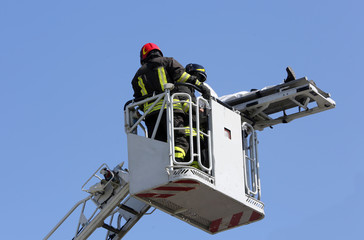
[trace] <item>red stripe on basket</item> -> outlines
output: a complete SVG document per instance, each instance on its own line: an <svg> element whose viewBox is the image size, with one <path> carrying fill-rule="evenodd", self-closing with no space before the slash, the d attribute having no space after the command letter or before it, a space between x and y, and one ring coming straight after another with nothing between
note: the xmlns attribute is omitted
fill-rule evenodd
<svg viewBox="0 0 364 240"><path fill-rule="evenodd" d="M166 198L176 195L174 194L160 194L156 196L154 197L156 198Z"/></svg>
<svg viewBox="0 0 364 240"><path fill-rule="evenodd" d="M241 213L237 213L233 215L230 221L228 228L234 227L234 226L238 225L243 214L243 212L239 212Z"/></svg>
<svg viewBox="0 0 364 240"><path fill-rule="evenodd" d="M209 227L209 231L213 233L217 232L219 228L222 221L222 218L218 219L217 219L213 221L212 221Z"/></svg>
<svg viewBox="0 0 364 240"><path fill-rule="evenodd" d="M192 180L181 180L177 181L174 183L179 183L194 184L200 184L196 181Z"/></svg>
<svg viewBox="0 0 364 240"><path fill-rule="evenodd" d="M255 211L253 211L252 215L250 217L249 221L254 221L259 219L263 216L261 214Z"/></svg>
<svg viewBox="0 0 364 240"><path fill-rule="evenodd" d="M154 193L139 193L141 194L136 194L137 197L142 197L140 198L146 197L144 198L154 197L154 196L159 194Z"/></svg>
<svg viewBox="0 0 364 240"><path fill-rule="evenodd" d="M163 186L161 187L156 188L153 190L159 190L174 191L189 191L196 188L192 187L179 187L175 186L177 187L169 186Z"/></svg>

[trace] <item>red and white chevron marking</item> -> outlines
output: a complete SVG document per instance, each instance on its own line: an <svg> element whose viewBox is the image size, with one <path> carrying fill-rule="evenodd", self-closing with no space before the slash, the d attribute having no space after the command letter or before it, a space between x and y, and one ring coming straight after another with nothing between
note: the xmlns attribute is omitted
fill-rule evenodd
<svg viewBox="0 0 364 240"><path fill-rule="evenodd" d="M196 181L192 180L180 180L164 186L161 186L153 189L146 193L142 193L136 194L137 197L146 198L168 198L177 194L181 192L186 192L195 189L200 184Z"/></svg>
<svg viewBox="0 0 364 240"><path fill-rule="evenodd" d="M245 224L258 220L263 217L260 213L256 212L257 211L247 210L249 211L235 213L231 216L217 219L211 222L209 229L210 233L215 233L223 230L244 224Z"/></svg>

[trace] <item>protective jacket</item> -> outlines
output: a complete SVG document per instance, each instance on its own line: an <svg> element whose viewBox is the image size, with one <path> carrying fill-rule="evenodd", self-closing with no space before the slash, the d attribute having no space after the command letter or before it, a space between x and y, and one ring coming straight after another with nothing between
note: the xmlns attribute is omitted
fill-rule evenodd
<svg viewBox="0 0 364 240"><path fill-rule="evenodd" d="M202 83L197 80L197 78L187 73L182 65L172 58L152 54L143 61L143 64L136 73L132 81L132 85L134 92L134 98L142 97L153 93L158 94L164 92L164 85L167 83L191 83L199 86ZM184 130L176 130L174 134L175 148L175 157L183 161L189 148L189 144L185 136ZM153 132L157 114L152 113L158 113L162 106L164 100L160 100L152 109L149 109L154 102L148 102L144 104L143 109L144 112L150 110L145 120L148 130L148 136ZM180 128L184 127L184 116L185 114L182 109L182 105L179 103L174 103L174 125L176 128ZM166 141L167 139L165 117L162 117L161 122L158 128L156 136L156 140Z"/></svg>
<svg viewBox="0 0 364 240"><path fill-rule="evenodd" d="M142 65L136 73L132 81L132 86L134 90L134 98L138 98L153 93L158 94L164 92L164 84L169 83L191 83L200 86L201 82L198 81L196 77L186 73L184 67L178 62L174 59L169 57L164 57L158 56L153 58L149 59ZM160 109L162 104L162 101L152 109L150 113ZM146 103L144 106L144 112L148 110L153 103ZM178 91L178 87L177 89L174 91Z"/></svg>

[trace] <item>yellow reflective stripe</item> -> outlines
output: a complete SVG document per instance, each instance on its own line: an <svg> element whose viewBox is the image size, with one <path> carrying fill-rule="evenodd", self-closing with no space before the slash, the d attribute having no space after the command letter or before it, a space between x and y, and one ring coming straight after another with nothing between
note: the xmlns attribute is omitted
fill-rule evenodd
<svg viewBox="0 0 364 240"><path fill-rule="evenodd" d="M174 99L173 108L175 110L183 110L182 107L182 105L177 101L179 101L178 99ZM160 100L153 108L150 113L154 111L159 110L161 109L163 104L163 100ZM154 102L150 102L152 103L145 103L144 106L144 112L146 112ZM168 107L166 106L166 104L164 108Z"/></svg>
<svg viewBox="0 0 364 240"><path fill-rule="evenodd" d="M147 95L147 91L143 82L143 79L140 77L138 77L138 85L140 86L141 90L141 92L142 96L143 96Z"/></svg>
<svg viewBox="0 0 364 240"><path fill-rule="evenodd" d="M185 127L185 133L188 137L190 134L190 127ZM195 136L197 135L197 132L195 128L192 128L192 135Z"/></svg>
<svg viewBox="0 0 364 240"><path fill-rule="evenodd" d="M196 80L195 85L200 86L201 84L202 83L198 80Z"/></svg>
<svg viewBox="0 0 364 240"><path fill-rule="evenodd" d="M183 103L183 106L182 107L184 112L187 113L188 113L189 109L189 103Z"/></svg>
<svg viewBox="0 0 364 240"><path fill-rule="evenodd" d="M198 168L196 169L201 169L199 165L198 161L193 161L191 165L191 167Z"/></svg>
<svg viewBox="0 0 364 240"><path fill-rule="evenodd" d="M166 76L164 67L160 67L156 70L158 70L158 75L162 91L164 91L164 85L167 84L167 78Z"/></svg>
<svg viewBox="0 0 364 240"><path fill-rule="evenodd" d="M161 109L163 102L163 100L160 100L153 108L151 112L153 112L153 111ZM150 106L154 104L154 102L150 102L152 103L145 103L144 106L144 112L146 112L150 107ZM165 107L166 109L166 106Z"/></svg>
<svg viewBox="0 0 364 240"><path fill-rule="evenodd" d="M184 112L187 113L188 113L190 105L189 103L189 99L185 100L188 102L183 103L182 107Z"/></svg>
<svg viewBox="0 0 364 240"><path fill-rule="evenodd" d="M175 157L184 159L186 155L185 151L181 147L175 146Z"/></svg>
<svg viewBox="0 0 364 240"><path fill-rule="evenodd" d="M182 106L179 100L180 99L173 99L173 109L176 110L183 110Z"/></svg>
<svg viewBox="0 0 364 240"><path fill-rule="evenodd" d="M190 136L190 127L185 127L185 132L186 136ZM197 130L196 128L192 128L192 135L193 137L197 136ZM201 132L200 134L200 138L203 139L204 139L204 136Z"/></svg>
<svg viewBox="0 0 364 240"><path fill-rule="evenodd" d="M184 83L188 80L191 75L185 72L181 75L181 77L176 81L179 83Z"/></svg>
<svg viewBox="0 0 364 240"><path fill-rule="evenodd" d="M184 159L185 156L181 153L175 153L175 158L179 158Z"/></svg>
<svg viewBox="0 0 364 240"><path fill-rule="evenodd" d="M196 69L196 71L200 71L205 72L205 69Z"/></svg>

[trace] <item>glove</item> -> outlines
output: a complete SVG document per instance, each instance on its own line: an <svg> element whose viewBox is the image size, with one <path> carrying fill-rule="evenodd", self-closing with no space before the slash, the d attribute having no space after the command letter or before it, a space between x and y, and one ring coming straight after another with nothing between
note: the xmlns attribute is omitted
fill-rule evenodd
<svg viewBox="0 0 364 240"><path fill-rule="evenodd" d="M210 99L211 95L210 89L203 84L201 84L200 89L201 89L201 93L203 97L204 98L208 100Z"/></svg>

